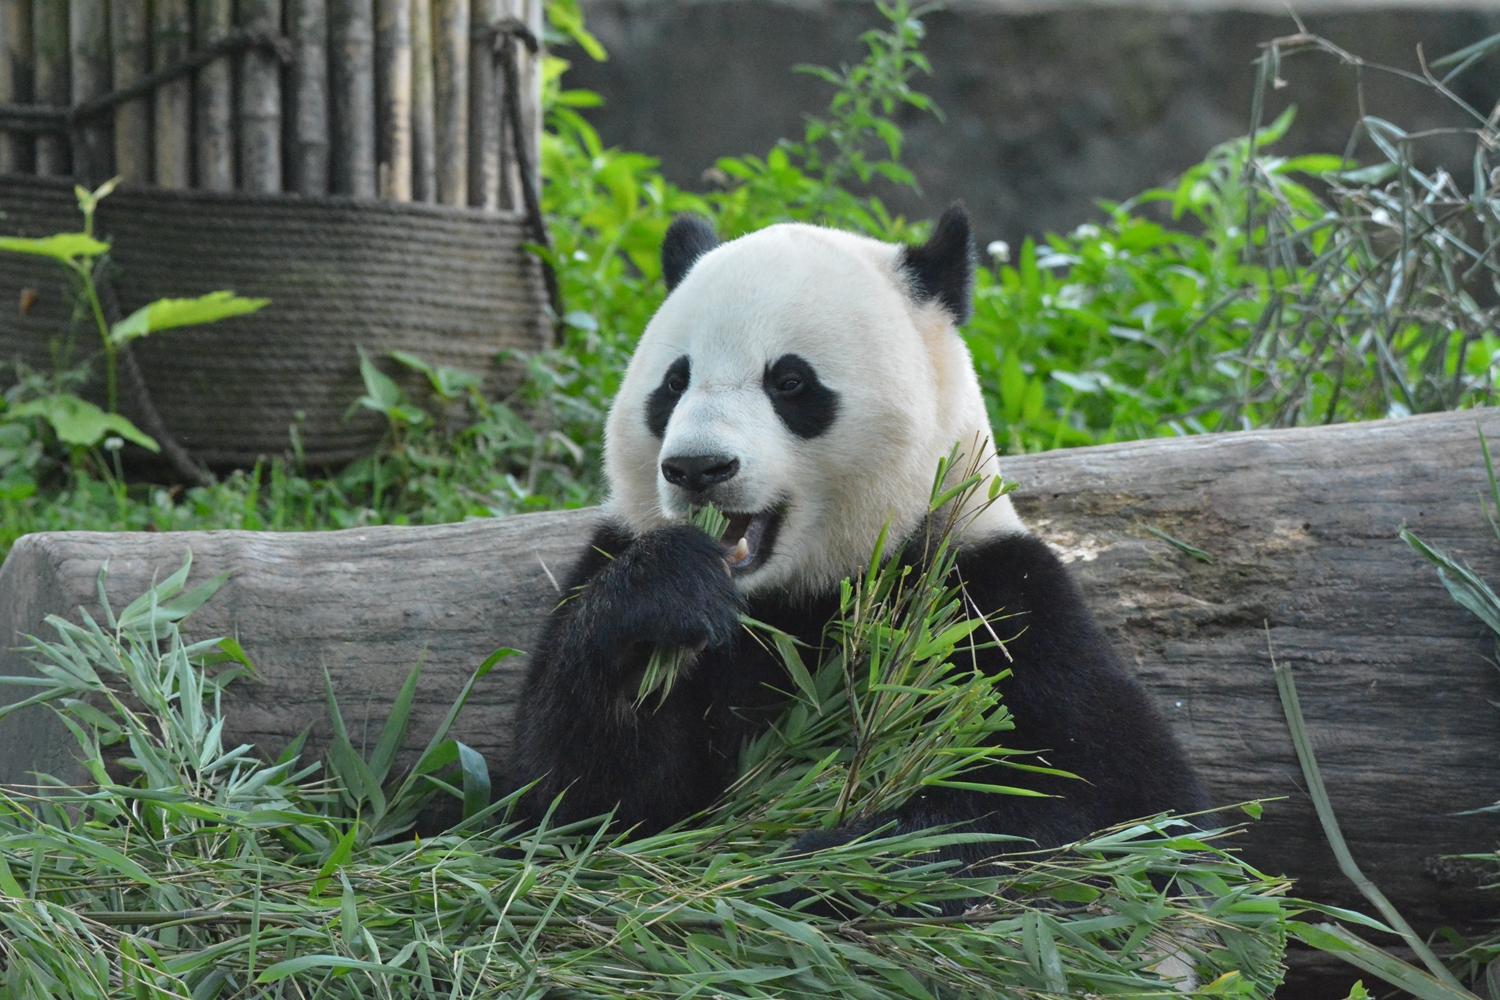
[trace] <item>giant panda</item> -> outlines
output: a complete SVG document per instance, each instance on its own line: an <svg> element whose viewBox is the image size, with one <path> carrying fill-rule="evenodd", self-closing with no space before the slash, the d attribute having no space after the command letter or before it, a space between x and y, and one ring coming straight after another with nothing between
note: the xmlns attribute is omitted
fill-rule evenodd
<svg viewBox="0 0 1500 1000"><path fill-rule="evenodd" d="M864 568L883 526L897 539L923 528L937 463L955 448L981 443L980 472L999 473L979 383L959 328L970 314L974 255L968 219L955 205L921 245L896 245L808 224L780 224L722 243L699 217L679 217L665 233L661 263L669 293L639 340L607 420L604 454L608 493L602 525L584 545L528 667L518 711L519 762L543 804L562 792L556 818L572 821L613 811L618 823L645 831L659 830L711 804L733 779L741 745L776 716L791 685L779 660L738 624L742 610L817 647L838 604L839 582ZM935 788L885 820L900 831L945 826L1025 837L1042 847L1060 846L1115 823L1168 810L1193 813L1206 807L1203 789L1151 700L1121 665L1059 559L1003 498L957 523L957 567L972 607L1004 613L1019 634L977 656L986 671L1013 670L999 690L1016 720L1005 744L1042 753L1046 763L1085 780L1016 771L973 780L1028 785L1048 797L1020 797ZM635 704L649 650L658 645L700 651L663 703ZM730 516L729 546L686 522L690 507L707 502ZM802 846L818 847L860 832L809 833Z"/></svg>

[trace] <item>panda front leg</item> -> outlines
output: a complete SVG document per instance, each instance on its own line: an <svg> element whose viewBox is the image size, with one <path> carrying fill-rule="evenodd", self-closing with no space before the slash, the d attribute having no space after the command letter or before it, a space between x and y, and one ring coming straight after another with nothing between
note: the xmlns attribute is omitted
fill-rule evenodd
<svg viewBox="0 0 1500 1000"><path fill-rule="evenodd" d="M550 617L527 675L518 708L518 757L525 777L540 780L531 796L533 812L540 812L563 792L556 818L567 822L615 810L619 823L657 830L711 803L728 779L717 766L710 708L713 681L703 661L734 642L743 603L726 566L722 547L699 529L684 525L657 529L634 538L613 525L601 528L571 575L563 599ZM699 660L659 707L654 698L636 707L639 684L652 651L659 646L699 650Z"/></svg>

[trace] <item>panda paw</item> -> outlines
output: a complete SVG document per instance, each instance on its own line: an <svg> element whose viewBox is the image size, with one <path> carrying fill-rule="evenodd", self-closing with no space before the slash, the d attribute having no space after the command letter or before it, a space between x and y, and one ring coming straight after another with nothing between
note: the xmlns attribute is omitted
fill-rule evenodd
<svg viewBox="0 0 1500 1000"><path fill-rule="evenodd" d="M610 583L595 596L608 606L593 608L591 616L596 622L609 621L617 634L609 639L617 648L636 644L697 650L726 643L736 635L744 603L729 572L721 544L693 525L675 525L643 534L615 559L609 571Z"/></svg>

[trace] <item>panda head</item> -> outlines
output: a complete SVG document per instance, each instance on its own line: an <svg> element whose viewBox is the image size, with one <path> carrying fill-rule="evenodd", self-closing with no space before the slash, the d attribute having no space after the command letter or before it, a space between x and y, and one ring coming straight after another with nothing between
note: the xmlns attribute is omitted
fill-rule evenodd
<svg viewBox="0 0 1500 1000"><path fill-rule="evenodd" d="M943 215L926 244L907 247L804 224L778 224L722 244L703 219L679 217L666 234L661 256L669 294L640 339L610 413L604 448L610 512L638 533L685 519L691 508L710 501L730 518L727 546L745 539L731 566L743 592L810 593L831 586L865 565L883 525L900 539L924 521L938 461L958 446L970 468L997 473L985 408L967 349L954 328L969 317L973 252L967 216L956 206ZM1006 498L962 521L966 535L1015 533L1022 529Z"/></svg>

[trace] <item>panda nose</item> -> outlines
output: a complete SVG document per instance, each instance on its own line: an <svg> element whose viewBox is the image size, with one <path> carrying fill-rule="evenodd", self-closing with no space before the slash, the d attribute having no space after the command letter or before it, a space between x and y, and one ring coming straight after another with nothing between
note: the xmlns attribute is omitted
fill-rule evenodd
<svg viewBox="0 0 1500 1000"><path fill-rule="evenodd" d="M676 456L663 459L661 463L662 474L669 483L691 492L702 492L713 486L731 479L737 474L740 464L738 459L720 455L698 455L694 456Z"/></svg>

